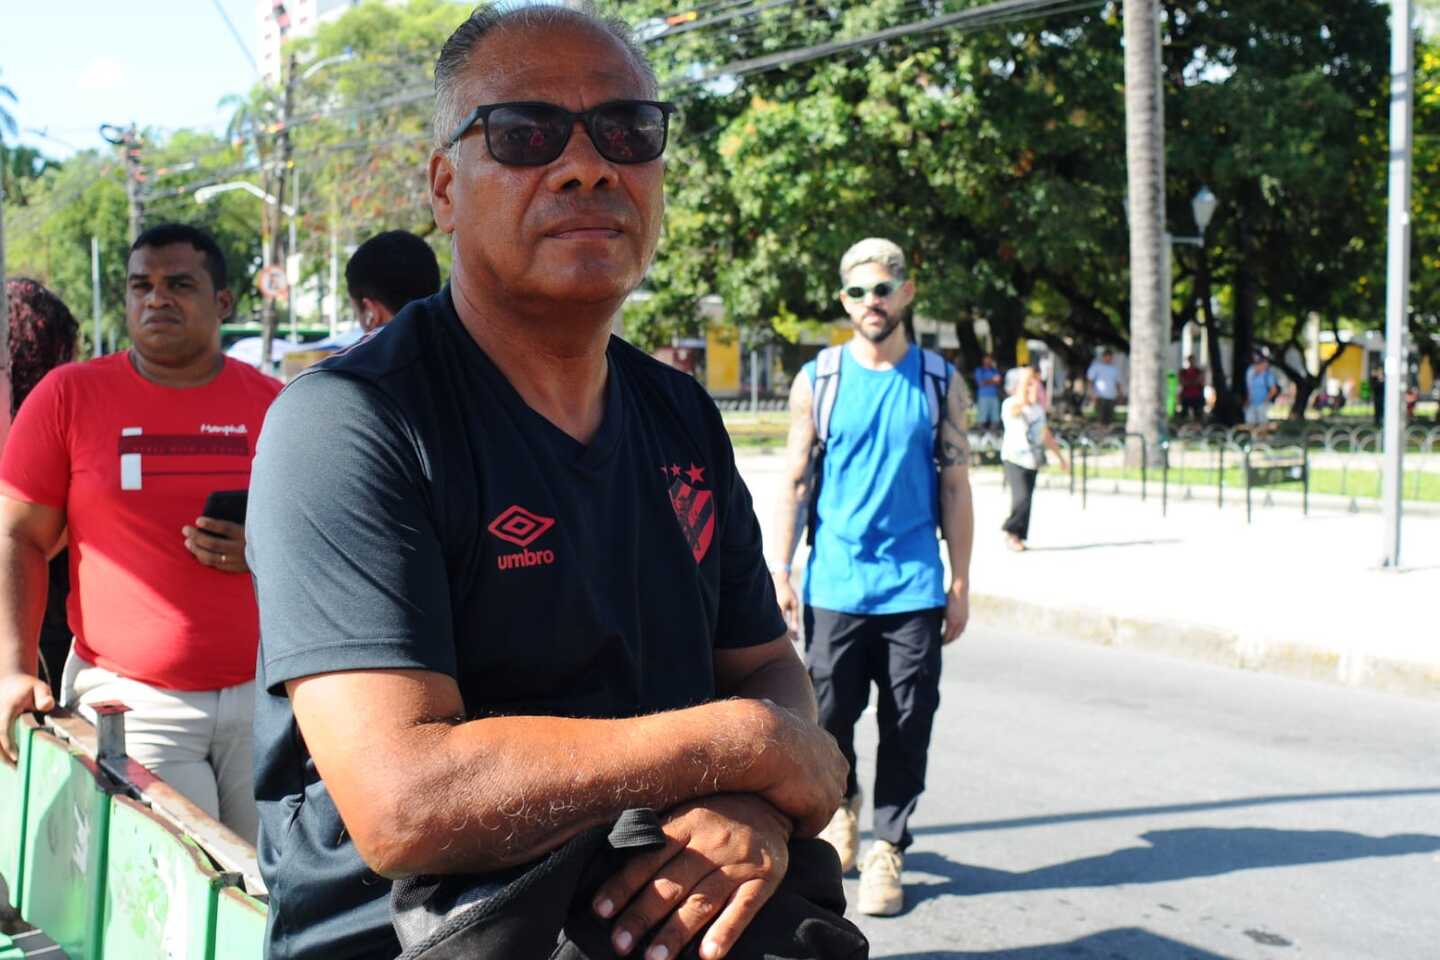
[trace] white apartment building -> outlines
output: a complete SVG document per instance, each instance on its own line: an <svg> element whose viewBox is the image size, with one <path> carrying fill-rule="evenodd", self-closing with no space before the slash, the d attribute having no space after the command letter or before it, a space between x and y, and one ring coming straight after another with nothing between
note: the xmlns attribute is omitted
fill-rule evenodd
<svg viewBox="0 0 1440 960"><path fill-rule="evenodd" d="M281 48L283 39L307 36L314 33L318 24L337 19L352 7L357 5L361 0L256 0L259 44L259 62L265 80L270 83L279 83L282 66Z"/></svg>

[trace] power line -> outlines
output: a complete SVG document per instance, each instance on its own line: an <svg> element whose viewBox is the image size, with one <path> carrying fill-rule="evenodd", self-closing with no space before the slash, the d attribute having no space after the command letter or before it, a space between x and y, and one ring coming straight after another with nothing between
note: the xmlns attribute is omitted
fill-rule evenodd
<svg viewBox="0 0 1440 960"><path fill-rule="evenodd" d="M262 76L261 71L256 60L219 0L212 0L212 4L228 28L232 36L240 47L246 58L251 64L257 76Z"/></svg>
<svg viewBox="0 0 1440 960"><path fill-rule="evenodd" d="M1109 0L1001 0L995 3L883 29L855 37L775 53L721 65L694 77L678 81L677 86L696 85L727 76L732 77L778 69L919 34L947 30L971 31L1012 22L1102 6Z"/></svg>
<svg viewBox="0 0 1440 960"><path fill-rule="evenodd" d="M735 10L704 19L687 21L661 32L650 38L652 42L695 31L710 29L719 24L729 22L739 18L783 6L791 5L795 0L766 0L766 2L758 3L744 9Z"/></svg>

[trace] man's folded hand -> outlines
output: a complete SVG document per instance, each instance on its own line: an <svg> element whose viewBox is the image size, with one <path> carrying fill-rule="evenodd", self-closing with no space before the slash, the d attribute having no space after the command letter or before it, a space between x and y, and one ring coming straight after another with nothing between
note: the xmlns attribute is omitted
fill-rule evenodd
<svg viewBox="0 0 1440 960"><path fill-rule="evenodd" d="M600 917L616 918L611 939L618 954L629 957L643 938L655 931L644 960L668 960L677 956L697 936L705 932L699 955L706 960L723 958L778 887L787 870L791 821L766 800L751 794L721 794L676 807L662 817L667 843L662 849L635 855L618 874L601 886L593 904Z"/></svg>

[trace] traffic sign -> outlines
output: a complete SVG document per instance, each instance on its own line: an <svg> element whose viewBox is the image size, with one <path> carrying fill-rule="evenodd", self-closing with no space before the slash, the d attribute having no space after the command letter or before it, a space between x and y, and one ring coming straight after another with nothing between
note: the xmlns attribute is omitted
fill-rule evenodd
<svg viewBox="0 0 1440 960"><path fill-rule="evenodd" d="M285 270L278 265L272 265L262 269L256 276L256 285L259 291L266 300L271 300L285 295L288 287Z"/></svg>

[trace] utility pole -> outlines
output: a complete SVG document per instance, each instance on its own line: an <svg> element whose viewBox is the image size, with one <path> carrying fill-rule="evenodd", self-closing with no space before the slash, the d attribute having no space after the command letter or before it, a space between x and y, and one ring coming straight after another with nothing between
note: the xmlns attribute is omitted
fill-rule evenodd
<svg viewBox="0 0 1440 960"><path fill-rule="evenodd" d="M102 318L100 256L100 246L98 237L92 234L91 241L91 265L92 299L94 337L92 354L95 358L104 355L104 347L102 337Z"/></svg>
<svg viewBox="0 0 1440 960"><path fill-rule="evenodd" d="M1387 266L1387 305L1382 483L1382 511L1384 534L1382 565L1393 569L1399 565L1402 509L1403 459L1405 436L1405 409L1401 401L1407 375L1405 343L1409 301L1411 232L1410 228L1414 54L1411 0L1391 0L1392 33Z"/></svg>
<svg viewBox="0 0 1440 960"><path fill-rule="evenodd" d="M147 176L143 167L142 140L134 123L124 129L112 124L103 124L100 128L101 137L113 145L120 147L126 170L126 187L129 216L129 239L132 244L143 230L145 215L143 190Z"/></svg>
<svg viewBox="0 0 1440 960"><path fill-rule="evenodd" d="M281 228L287 181L293 164L289 122L293 107L293 97L296 78L296 56L292 51L287 58L283 78L283 91L278 122L272 189L267 191L275 200L274 204L266 203L263 215L270 218L271 228L268 232L269 248L267 252L269 264L283 266L287 263L284 238ZM263 306L261 340L261 369L269 374L273 368L271 356L277 318L277 312L274 298L267 298Z"/></svg>

